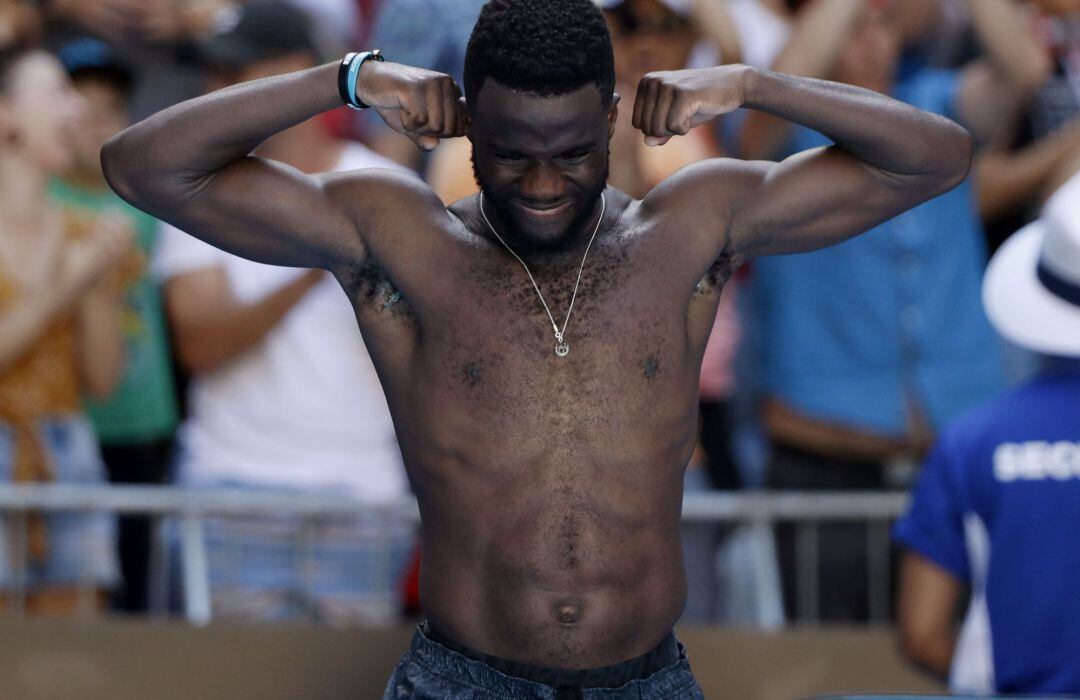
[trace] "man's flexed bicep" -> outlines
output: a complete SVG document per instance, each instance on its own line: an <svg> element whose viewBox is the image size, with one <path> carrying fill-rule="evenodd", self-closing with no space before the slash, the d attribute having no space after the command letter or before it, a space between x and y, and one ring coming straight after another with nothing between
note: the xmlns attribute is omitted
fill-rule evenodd
<svg viewBox="0 0 1080 700"><path fill-rule="evenodd" d="M335 261L363 256L363 246L359 231L325 185L324 178L306 174L278 161L248 156L177 191L174 197L138 198L137 204L153 215L218 248L255 262L296 267L327 267ZM124 187L113 185L121 195L125 196Z"/></svg>
<svg viewBox="0 0 1080 700"><path fill-rule="evenodd" d="M275 134L343 104L338 87L339 63L243 83L169 108L116 135L102 149L102 165L108 181L119 194L134 205L218 247L256 261L291 266L332 267L363 257L366 228L387 220L378 211L388 206L408 208L413 189L397 187L399 179L384 171L364 171L356 178L367 186L352 188L350 194L362 200L359 206L334 195L325 177L307 175L291 167L249 155L262 143ZM448 76L409 67L368 60L355 72L357 99L372 106L422 147L431 148L439 139L463 135L466 122L458 88Z"/></svg>
<svg viewBox="0 0 1080 700"><path fill-rule="evenodd" d="M971 162L971 137L955 123L874 92L832 82L800 78L742 67L723 68L645 76L650 84L639 88L634 120L650 142L661 142L684 133L705 119L744 106L783 118L824 134L837 145L800 153L779 163L720 159L702 162L677 173L646 198L658 203L652 210L674 208L692 213L706 223L695 227L706 234L696 248L735 255L752 255L806 251L837 243L958 185L966 176Z"/></svg>
<svg viewBox="0 0 1080 700"><path fill-rule="evenodd" d="M954 184L915 174L894 173L865 163L837 145L803 151L780 162L746 161L730 164L726 180L730 185L729 245L731 252L746 256L801 253L834 245L866 231L923 202Z"/></svg>

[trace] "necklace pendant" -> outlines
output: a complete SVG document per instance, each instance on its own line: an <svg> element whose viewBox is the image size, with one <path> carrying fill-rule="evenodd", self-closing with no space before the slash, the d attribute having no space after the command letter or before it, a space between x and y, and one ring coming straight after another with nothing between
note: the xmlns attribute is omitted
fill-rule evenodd
<svg viewBox="0 0 1080 700"><path fill-rule="evenodd" d="M564 339L563 332L556 330L555 335L557 342L555 349L555 355L561 358L568 355L570 348Z"/></svg>

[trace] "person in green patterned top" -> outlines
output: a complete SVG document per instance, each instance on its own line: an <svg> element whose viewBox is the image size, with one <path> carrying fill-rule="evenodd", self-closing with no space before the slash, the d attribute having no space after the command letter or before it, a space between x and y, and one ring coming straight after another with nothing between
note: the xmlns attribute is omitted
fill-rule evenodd
<svg viewBox="0 0 1080 700"><path fill-rule="evenodd" d="M178 408L167 333L158 286L148 267L157 232L157 220L123 202L105 183L98 154L105 140L129 125L129 98L133 75L103 41L80 37L59 47L59 56L89 108L88 128L80 134L73 170L50 186L53 197L76 215L92 220L106 212L120 211L131 224L137 245L116 274L116 283L122 286L125 300L122 321L127 363L119 386L107 400L89 400L86 409L99 438L111 481L123 483L159 483L166 480L166 466L173 434L178 422ZM125 586L116 606L129 612L147 608L147 565L149 550L149 523L143 518L122 518L120 525L119 548Z"/></svg>

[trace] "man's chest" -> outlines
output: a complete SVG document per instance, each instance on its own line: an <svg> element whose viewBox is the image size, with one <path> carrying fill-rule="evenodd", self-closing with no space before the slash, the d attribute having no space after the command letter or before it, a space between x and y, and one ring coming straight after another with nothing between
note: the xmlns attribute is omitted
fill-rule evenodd
<svg viewBox="0 0 1080 700"><path fill-rule="evenodd" d="M577 260L558 267L526 270L518 261L501 255L494 258L476 255L450 261L429 283L440 290L421 302L398 290L384 277L360 280L352 296L370 348L401 370L396 373L406 387L419 381L449 397L500 412L508 404L561 402L567 399L594 402L625 400L628 395L650 398L674 382L681 387L696 370L723 280L708 281L689 297L630 247L611 245L596 249L582 268ZM382 353L377 346L394 347L393 353Z"/></svg>
<svg viewBox="0 0 1080 700"><path fill-rule="evenodd" d="M600 412L643 411L669 392L680 391L695 363L688 349L685 304L680 305L626 273L610 271L584 279L574 295L572 275L562 288L552 276L536 277L538 291L523 271L504 280L490 280L476 284L464 303L440 322L423 349L428 383L445 402L461 404L492 421L512 420L518 423L534 414L546 414L548 421L587 422Z"/></svg>

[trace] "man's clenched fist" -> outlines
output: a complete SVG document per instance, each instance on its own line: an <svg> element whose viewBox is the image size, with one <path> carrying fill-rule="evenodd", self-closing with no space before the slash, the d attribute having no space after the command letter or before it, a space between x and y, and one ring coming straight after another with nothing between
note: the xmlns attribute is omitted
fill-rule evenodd
<svg viewBox="0 0 1080 700"><path fill-rule="evenodd" d="M465 136L468 119L461 90L451 76L436 72L389 62L367 61L361 68L357 91L361 100L375 109L391 128L407 136L425 150L432 150L442 138Z"/></svg>

